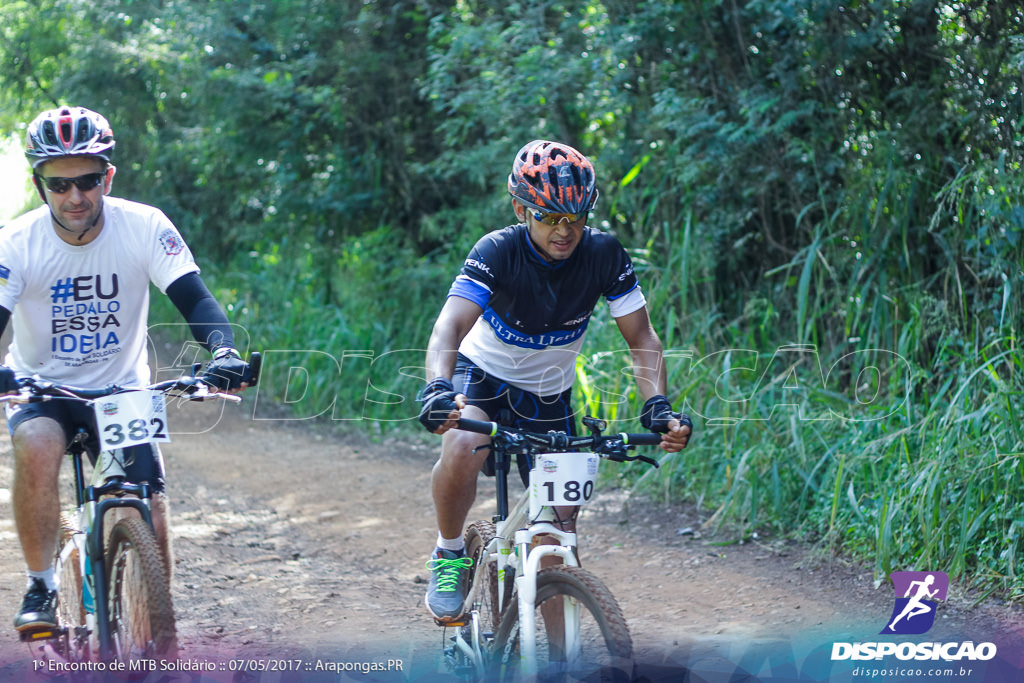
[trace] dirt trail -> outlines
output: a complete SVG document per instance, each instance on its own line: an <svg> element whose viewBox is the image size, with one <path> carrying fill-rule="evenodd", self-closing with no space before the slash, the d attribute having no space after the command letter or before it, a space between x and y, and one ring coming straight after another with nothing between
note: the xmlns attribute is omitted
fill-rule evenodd
<svg viewBox="0 0 1024 683"><path fill-rule="evenodd" d="M206 431L198 434L178 433L164 449L171 494L176 562L172 585L184 660L191 662L251 662L268 669L278 660L292 660L301 670L237 677L228 670L186 674L194 680L446 680L436 671L442 636L422 606L426 574L424 563L435 534L429 488L434 442L402 447L392 441L374 443L363 437L349 440L309 422L252 420L251 398L243 405L222 407L194 403L171 417L172 431ZM753 674L756 680L828 680L853 665L827 662L833 641L874 641L894 605L891 584L874 589L869 571L811 557L799 545L775 544L720 545L721 540L679 532L699 528L702 521L688 508L633 498L607 488L581 519L584 564L610 586L627 617L644 673L650 680L681 680L688 667L692 680L729 681L737 671ZM1015 676L1021 672L1023 618L1019 609L992 603L972 610L966 597L953 591L928 639L995 640ZM23 591L23 568L11 517L9 497L11 458L8 438L0 438L0 625L9 624ZM11 628L0 628L0 680L33 680L30 655ZM317 671L333 661L349 665L400 660L402 672L370 673ZM489 518L491 481L482 479L474 518ZM986 674L956 680L1005 680L991 667Z"/></svg>

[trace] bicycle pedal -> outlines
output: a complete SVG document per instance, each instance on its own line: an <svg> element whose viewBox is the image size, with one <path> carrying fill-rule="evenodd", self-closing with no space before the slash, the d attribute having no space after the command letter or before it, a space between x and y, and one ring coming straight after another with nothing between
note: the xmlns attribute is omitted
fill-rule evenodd
<svg viewBox="0 0 1024 683"><path fill-rule="evenodd" d="M19 638L21 642L36 642L64 637L67 633L67 628L56 627L58 628L47 628L19 631Z"/></svg>
<svg viewBox="0 0 1024 683"><path fill-rule="evenodd" d="M468 624L468 620L464 617L460 617L456 620L452 621L444 621L434 617L434 621L436 625L443 627L460 627L464 626Z"/></svg>

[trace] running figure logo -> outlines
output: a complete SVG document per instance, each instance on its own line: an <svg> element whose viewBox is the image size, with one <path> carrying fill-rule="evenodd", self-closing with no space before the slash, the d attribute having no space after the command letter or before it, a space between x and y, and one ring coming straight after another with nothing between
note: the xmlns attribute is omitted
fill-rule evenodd
<svg viewBox="0 0 1024 683"><path fill-rule="evenodd" d="M895 605L888 624L880 633L887 634L917 635L927 632L933 625L938 602L946 600L949 582L947 574L941 572L894 572L890 575L896 594Z"/></svg>

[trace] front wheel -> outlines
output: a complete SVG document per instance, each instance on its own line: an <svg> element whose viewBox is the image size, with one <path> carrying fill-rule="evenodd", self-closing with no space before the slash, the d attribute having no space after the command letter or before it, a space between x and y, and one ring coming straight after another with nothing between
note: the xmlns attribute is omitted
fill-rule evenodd
<svg viewBox="0 0 1024 683"><path fill-rule="evenodd" d="M535 660L536 680L550 682L575 681L631 681L633 668L631 638L623 615L614 597L606 586L590 572L579 567L559 565L542 569L537 576L537 593L534 617L536 628L536 656ZM493 647L492 672L494 680L509 681L529 678L530 662L523 661L521 626L517 605L513 605L500 622Z"/></svg>
<svg viewBox="0 0 1024 683"><path fill-rule="evenodd" d="M107 548L106 563L108 584L107 595L109 602L114 655L119 661L142 660L173 660L177 655L177 644L175 620L167 575L154 533L146 523L136 517L118 520L111 530Z"/></svg>

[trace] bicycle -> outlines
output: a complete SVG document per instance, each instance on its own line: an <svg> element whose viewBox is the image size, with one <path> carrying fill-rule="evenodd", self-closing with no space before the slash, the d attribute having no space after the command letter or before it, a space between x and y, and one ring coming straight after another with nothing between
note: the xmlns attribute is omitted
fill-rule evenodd
<svg viewBox="0 0 1024 683"><path fill-rule="evenodd" d="M201 380L197 363L189 375L136 389L113 386L102 389L83 389L30 377L19 380L20 394L0 397L0 402L27 403L55 400L68 400L94 404L101 451L90 454L88 431L81 429L72 437L66 452L72 463L76 508L62 513L55 566L60 586L57 607L57 628L20 631L20 639L34 649L33 655L63 663L124 661L129 671L153 670L139 665L139 660L170 661L177 657L177 635L168 571L153 527L150 484L130 481L126 477L123 447L169 440L166 412L168 399L242 401L239 396L218 392ZM254 385L258 380L260 354L252 353L246 382ZM94 462L91 480L86 480L85 456ZM139 515L123 515L126 510L135 510Z"/></svg>
<svg viewBox="0 0 1024 683"><path fill-rule="evenodd" d="M472 558L474 567L466 601L467 609L459 621L442 625L455 627L455 634L443 642L443 657L449 671L468 680L630 680L632 675L632 640L623 614L611 591L595 575L580 566L577 553L577 535L555 526L555 507L584 505L593 498L600 459L622 462L639 460L657 467L658 463L649 457L626 454L633 446L660 444L661 436L653 433L603 435L607 423L588 416L582 421L591 434L576 437L563 432L535 433L483 421L461 419L457 428L490 436L493 456L498 510L491 521L476 521L468 526L464 536L467 556ZM510 511L508 505L508 476L512 456L530 458L529 484ZM555 544L536 543L542 537L555 539Z"/></svg>

